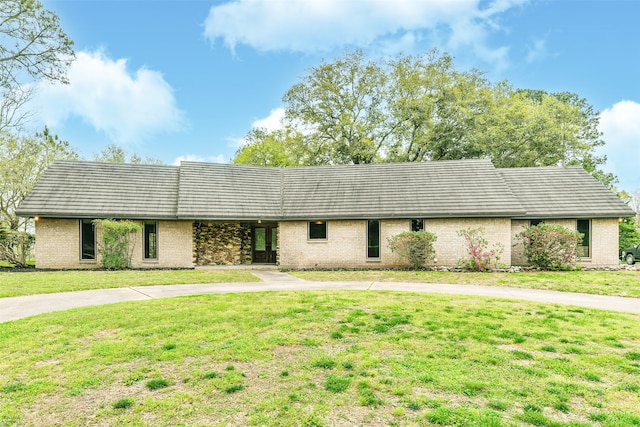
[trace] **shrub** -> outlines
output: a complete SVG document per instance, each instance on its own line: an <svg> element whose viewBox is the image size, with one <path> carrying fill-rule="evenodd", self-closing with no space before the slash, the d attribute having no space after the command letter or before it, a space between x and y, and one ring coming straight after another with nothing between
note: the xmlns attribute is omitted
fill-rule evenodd
<svg viewBox="0 0 640 427"><path fill-rule="evenodd" d="M402 259L406 261L414 268L421 268L429 261L433 259L435 255L433 244L437 239L436 235L427 231L415 231L410 232L404 232L392 237L388 238L388 245L392 252L397 253Z"/></svg>
<svg viewBox="0 0 640 427"><path fill-rule="evenodd" d="M114 401L113 408L116 409L126 409L132 407L135 402L136 401L132 398L122 398L115 402Z"/></svg>
<svg viewBox="0 0 640 427"><path fill-rule="evenodd" d="M484 235L484 229L480 227L473 229L458 230L457 234L465 239L467 246L467 250L469 257L461 261L462 266L468 270L477 271L485 271L497 268L501 257L504 251L504 247L499 243L494 244L490 250L488 247L488 242Z"/></svg>
<svg viewBox="0 0 640 427"><path fill-rule="evenodd" d="M555 270L573 268L575 264L577 253L577 248L582 239L582 234L559 225L549 224L540 224L535 226L529 227L516 236L524 242L524 253L529 263L539 268Z"/></svg>
<svg viewBox="0 0 640 427"><path fill-rule="evenodd" d="M142 229L142 227L139 223L131 221L117 221L108 219L94 220L94 222L101 232L101 240L99 246L99 251L101 255L103 267L107 269L122 269L130 267L134 245L132 240L133 234Z"/></svg>

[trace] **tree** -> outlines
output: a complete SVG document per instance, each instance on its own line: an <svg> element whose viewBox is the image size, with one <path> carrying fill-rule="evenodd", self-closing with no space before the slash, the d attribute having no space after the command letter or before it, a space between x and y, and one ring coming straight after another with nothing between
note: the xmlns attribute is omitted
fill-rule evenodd
<svg viewBox="0 0 640 427"><path fill-rule="evenodd" d="M121 163L144 164L163 164L162 160L148 156L143 158L136 153L135 152L130 154L119 145L111 143L99 153L94 153L94 160L96 161L112 163Z"/></svg>
<svg viewBox="0 0 640 427"><path fill-rule="evenodd" d="M285 167L295 166L301 163L296 154L296 150L300 145L295 137L289 136L285 130L278 130L273 132L269 132L265 129L261 128L254 128L245 137L245 144L239 148L233 160L233 163L260 166Z"/></svg>
<svg viewBox="0 0 640 427"><path fill-rule="evenodd" d="M74 58L73 43L60 27L59 19L56 14L44 8L39 0L3 0L0 5L0 131L20 127L29 115L23 107L31 96L32 90L28 83L42 79L67 83L66 72Z"/></svg>
<svg viewBox="0 0 640 427"><path fill-rule="evenodd" d="M640 244L640 233L637 227L637 223L634 218L624 218L624 220L619 223L619 254L622 255L622 251L630 247Z"/></svg>
<svg viewBox="0 0 640 427"><path fill-rule="evenodd" d="M68 142L60 140L45 127L44 131L31 137L23 137L5 133L0 133L0 222L11 236L11 240L6 240L2 255L9 262L24 266L28 257L30 245L24 245L25 239L30 239L31 224L29 220L15 215L15 210L31 191L46 169L57 159L77 159L78 155L75 150Z"/></svg>
<svg viewBox="0 0 640 427"><path fill-rule="evenodd" d="M278 163L290 165L347 164L488 158L498 167L580 165L612 189L616 177L598 170L607 157L596 155L595 150L604 143L598 130L599 114L582 98L569 92L549 93L538 90L515 89L507 82L491 83L479 70L457 71L451 56L434 50L418 56L402 55L378 61L368 60L361 51L352 52L310 69L307 74L284 94L286 132L263 133L258 141L251 141L240 150L236 162L261 165L260 158L243 155L247 151L278 152L288 158Z"/></svg>

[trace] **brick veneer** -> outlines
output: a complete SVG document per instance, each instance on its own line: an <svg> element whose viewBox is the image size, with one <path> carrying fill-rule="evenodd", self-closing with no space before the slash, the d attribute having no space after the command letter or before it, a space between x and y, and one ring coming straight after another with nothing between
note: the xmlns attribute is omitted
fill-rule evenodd
<svg viewBox="0 0 640 427"><path fill-rule="evenodd" d="M591 240L590 257L578 259L577 263L585 266L594 267L609 267L619 265L618 251L619 241L619 220L616 218L599 218L591 220ZM524 255L523 243L516 237L519 233L529 226L529 220L512 220L512 265L523 266L529 265ZM572 230L576 230L577 224L577 219L545 219L545 223L561 225Z"/></svg>
<svg viewBox="0 0 640 427"><path fill-rule="evenodd" d="M36 267L46 269L96 268L100 266L99 259L95 261L80 260L80 230L79 219L62 219L40 218L36 223L36 243L35 247ZM153 260L144 260L142 252L142 232L137 233L134 240L134 249L132 259L132 267L140 268L192 267L192 221L158 221L158 258Z"/></svg>
<svg viewBox="0 0 640 427"><path fill-rule="evenodd" d="M308 221L287 221L279 223L280 241L280 265L284 268L385 268L407 266L388 248L387 239L392 236L410 230L411 221L407 219L401 220L381 220L381 255L379 259L367 259L367 220L343 220L327 221L327 240L309 240L307 229ZM458 260L466 256L466 246L463 238L457 235L458 230L469 228L484 227L486 237L492 245L499 242L506 248L501 261L509 265L511 259L510 252L511 230L509 218L489 219L425 219L425 229L437 235L438 240L434 244L437 262L433 265L453 266L457 264Z"/></svg>

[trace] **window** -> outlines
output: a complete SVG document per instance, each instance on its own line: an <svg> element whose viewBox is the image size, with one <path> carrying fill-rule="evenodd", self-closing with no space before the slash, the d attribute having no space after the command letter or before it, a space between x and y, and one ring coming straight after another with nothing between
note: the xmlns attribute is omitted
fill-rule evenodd
<svg viewBox="0 0 640 427"><path fill-rule="evenodd" d="M81 253L81 260L96 260L96 232L94 223L90 220L80 220L80 231Z"/></svg>
<svg viewBox="0 0 640 427"><path fill-rule="evenodd" d="M308 223L308 235L310 240L327 240L327 226L326 221L314 221Z"/></svg>
<svg viewBox="0 0 640 427"><path fill-rule="evenodd" d="M576 228L579 233L583 234L583 239L578 245L578 251L577 255L580 257L590 257L590 220L578 219Z"/></svg>
<svg viewBox="0 0 640 427"><path fill-rule="evenodd" d="M424 220L420 219L415 219L411 220L411 230L412 232L423 231L424 229Z"/></svg>
<svg viewBox="0 0 640 427"><path fill-rule="evenodd" d="M530 220L530 225L531 227L536 226L542 224L544 224L544 219L533 219L535 220Z"/></svg>
<svg viewBox="0 0 640 427"><path fill-rule="evenodd" d="M145 222L143 229L143 236L144 240L143 244L144 248L144 259L157 259L157 222Z"/></svg>
<svg viewBox="0 0 640 427"><path fill-rule="evenodd" d="M367 239L367 258L380 258L380 220L368 220Z"/></svg>

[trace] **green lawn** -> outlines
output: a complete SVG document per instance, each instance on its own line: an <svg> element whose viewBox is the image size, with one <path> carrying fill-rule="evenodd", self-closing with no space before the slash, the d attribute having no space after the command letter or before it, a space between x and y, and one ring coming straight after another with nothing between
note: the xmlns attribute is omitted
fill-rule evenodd
<svg viewBox="0 0 640 427"><path fill-rule="evenodd" d="M253 282L260 280L248 271L236 270L136 270L114 271L49 271L15 272L0 270L0 297L4 297L37 294L97 289L139 286L178 284L222 283L227 282Z"/></svg>
<svg viewBox="0 0 640 427"><path fill-rule="evenodd" d="M215 425L318 426L384 425L409 426L640 426L640 316L588 309L472 297L383 292L334 292L262 293L215 295L145 301L71 310L0 324L0 426L80 426L101 425L154 426L204 426Z"/></svg>
<svg viewBox="0 0 640 427"><path fill-rule="evenodd" d="M569 292L576 292L605 295L613 295L640 298L640 271L577 271L563 272L533 271L514 273L492 273L409 271L370 270L368 271L302 271L289 273L306 280L319 281L387 281L462 284L467 284L553 290Z"/></svg>

